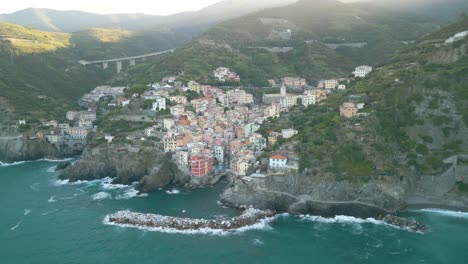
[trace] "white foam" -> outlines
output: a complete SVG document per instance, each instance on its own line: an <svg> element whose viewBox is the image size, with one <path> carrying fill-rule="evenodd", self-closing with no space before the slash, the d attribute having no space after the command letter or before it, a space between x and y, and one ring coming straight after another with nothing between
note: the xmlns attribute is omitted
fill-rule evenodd
<svg viewBox="0 0 468 264"><path fill-rule="evenodd" d="M50 203L56 202L55 197L56 196L51 196L48 200L49 204Z"/></svg>
<svg viewBox="0 0 468 264"><path fill-rule="evenodd" d="M100 200L112 198L112 195L106 192L101 192L94 194L92 197L93 200Z"/></svg>
<svg viewBox="0 0 468 264"><path fill-rule="evenodd" d="M373 218L366 218L366 219L349 216L339 215L332 218L327 218L319 216L307 215L300 215L299 217L303 220L316 222L325 223L330 223L351 224L364 224L366 223L378 225L389 225L383 221L378 220Z"/></svg>
<svg viewBox="0 0 468 264"><path fill-rule="evenodd" d="M47 172L54 173L52 172L56 172L55 171L57 167L58 166L51 166L53 167L49 167L47 170Z"/></svg>
<svg viewBox="0 0 468 264"><path fill-rule="evenodd" d="M219 206L225 209L229 208L228 207L224 205L221 201L218 200L217 203Z"/></svg>
<svg viewBox="0 0 468 264"><path fill-rule="evenodd" d="M85 180L79 180L71 183L69 179L61 180L59 179L55 180L53 184L56 186L71 185L95 185L99 183L101 183L108 182L110 178L106 178L102 179L98 179L89 181Z"/></svg>
<svg viewBox="0 0 468 264"><path fill-rule="evenodd" d="M36 160L39 161L55 162L63 162L75 160L73 158L59 159L49 159L45 158L43 159Z"/></svg>
<svg viewBox="0 0 468 264"><path fill-rule="evenodd" d="M24 213L25 216L31 213L31 210L30 209L26 209L25 208Z"/></svg>
<svg viewBox="0 0 468 264"><path fill-rule="evenodd" d="M11 231L15 231L20 225L22 223L22 219L21 221L19 221L16 225L11 228Z"/></svg>
<svg viewBox="0 0 468 264"><path fill-rule="evenodd" d="M130 185L116 184L112 184L112 178L111 178L108 177L101 180L101 187L104 189L109 190L122 189L130 187L128 186Z"/></svg>
<svg viewBox="0 0 468 264"><path fill-rule="evenodd" d="M425 209L417 210L415 211L420 211L424 212L433 213L441 215L450 217L463 218L468 218L468 212L455 211L440 209L428 208L430 209Z"/></svg>
<svg viewBox="0 0 468 264"><path fill-rule="evenodd" d="M57 212L59 211L57 210L51 210L53 211L49 211L41 214L41 215L45 216L52 213Z"/></svg>
<svg viewBox="0 0 468 264"><path fill-rule="evenodd" d="M166 193L169 194L173 195L181 193L180 192L180 190L173 188L175 189L169 190L167 190Z"/></svg>
<svg viewBox="0 0 468 264"><path fill-rule="evenodd" d="M8 163L0 162L0 167L6 167L20 165L26 163L42 161L53 162L60 162L69 161L73 160L73 158L63 159L48 159L44 158L46 159L42 159L27 161L19 161L11 163Z"/></svg>
<svg viewBox="0 0 468 264"><path fill-rule="evenodd" d="M251 230L270 230L273 228L268 224L277 218L277 216L266 218L262 220L255 224L232 230L226 231L227 230L206 228L185 230L180 230L172 228L150 227L136 225L126 224L120 224L109 221L109 216L106 216L103 221L103 224L107 225L123 227L128 228L135 228L141 230L155 232L167 233L174 234L197 235L214 235L223 236L235 234L239 234Z"/></svg>
<svg viewBox="0 0 468 264"><path fill-rule="evenodd" d="M0 167L7 167L14 166L26 163L26 161L17 161L19 162L7 163L0 162Z"/></svg>
<svg viewBox="0 0 468 264"><path fill-rule="evenodd" d="M61 186L69 184L69 180L68 179L64 180L63 180L58 179L54 181L53 184L55 186Z"/></svg>
<svg viewBox="0 0 468 264"><path fill-rule="evenodd" d="M136 197L146 197L149 195L145 193L141 194L137 194L140 192L133 187L131 187L127 186L128 190L122 194L117 195L115 198L115 199L119 200L123 200L130 199Z"/></svg>
<svg viewBox="0 0 468 264"><path fill-rule="evenodd" d="M68 197L58 198L61 200L71 200L75 198L76 196L75 194L74 196Z"/></svg>
<svg viewBox="0 0 468 264"><path fill-rule="evenodd" d="M261 239L254 239L253 242L254 246L255 245L261 246L265 244L264 243Z"/></svg>

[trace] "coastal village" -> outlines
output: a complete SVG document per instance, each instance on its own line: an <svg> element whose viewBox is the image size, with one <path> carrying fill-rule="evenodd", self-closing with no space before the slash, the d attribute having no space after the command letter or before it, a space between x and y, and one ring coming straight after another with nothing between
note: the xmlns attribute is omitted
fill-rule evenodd
<svg viewBox="0 0 468 264"><path fill-rule="evenodd" d="M172 154L173 162L183 171L195 177L200 177L228 172L249 181L253 178L264 178L270 175L284 175L299 169L299 162L294 152L286 149L279 149L265 159L260 159L265 149L272 148L281 139L290 139L297 135L298 131L291 127L276 131L259 132L265 120L273 120L297 105L309 106L322 103L331 94L346 90L352 78L331 79L318 81L316 86L311 86L304 78L294 77L285 77L278 80L269 80L270 88L279 88L279 93L263 93L260 99L240 87L217 87L198 83L194 81L183 83L179 81L177 76L169 76L162 79L160 83L149 84L139 93L135 93L128 87L99 86L81 98L79 103L82 110L71 110L66 113L64 123L53 120L43 123L41 127L36 129L34 134L26 135L30 140L44 138L52 144L67 144L82 149L86 146L86 141L91 133L94 139L102 139L107 145L117 140L148 142L153 141L161 151ZM134 111L130 111L120 119L129 122L144 122L144 126L138 131L133 131L120 140L114 131L102 131L96 122L99 118L108 118L108 113L121 112L135 105L138 109L139 115L134 115ZM364 102L350 100L337 109L342 117L349 119L368 115L360 111L366 106ZM242 77L224 66L213 70L212 77L218 82L239 82ZM357 78L365 78L373 69L369 66L359 66L352 74ZM19 120L19 125L27 125L25 120ZM147 105L147 109L143 109L142 105Z"/></svg>

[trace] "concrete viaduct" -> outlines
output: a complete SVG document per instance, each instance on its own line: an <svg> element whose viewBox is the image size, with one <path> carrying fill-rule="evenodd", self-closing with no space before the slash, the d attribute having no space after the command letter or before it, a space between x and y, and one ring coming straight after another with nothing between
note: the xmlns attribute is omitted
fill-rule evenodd
<svg viewBox="0 0 468 264"><path fill-rule="evenodd" d="M109 67L109 63L113 63L114 62L116 63L116 67L117 73L120 73L122 69L123 65L123 61L129 61L129 65L131 66L135 66L137 58L138 59L142 59L142 61L144 61L149 57L157 56L168 53L172 53L176 50L174 49L170 49L172 50L168 50L152 53L140 55L129 57L110 59L106 60L90 61L80 60L79 63L85 66L87 65L98 64L102 64L103 69L107 69Z"/></svg>

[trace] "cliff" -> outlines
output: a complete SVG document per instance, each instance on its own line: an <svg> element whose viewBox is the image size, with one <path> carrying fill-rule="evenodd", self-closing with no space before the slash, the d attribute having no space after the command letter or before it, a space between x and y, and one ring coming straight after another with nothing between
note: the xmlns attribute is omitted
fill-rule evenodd
<svg viewBox="0 0 468 264"><path fill-rule="evenodd" d="M405 207L405 183L400 183L391 178L376 179L363 183L336 180L302 174L290 174L282 176L268 176L264 178L253 178L249 181L242 179L234 179L221 197L222 202L233 206L242 205L252 205L257 208L264 209L273 209L280 212L287 212L299 214L310 214L327 216L342 215L350 215L360 217L375 217L398 211Z"/></svg>
<svg viewBox="0 0 468 264"><path fill-rule="evenodd" d="M132 147L127 145L115 144L108 144L104 143L94 147L87 147L78 163L68 167L60 172L60 179L67 179L71 181L100 179L101 178L110 177L114 178L113 183L118 184L131 184L135 182L139 182L137 189L141 192L150 192L169 184L180 185L184 184L190 180L190 177L179 170L176 165L172 163L170 155L165 154L156 148L152 147Z"/></svg>
<svg viewBox="0 0 468 264"><path fill-rule="evenodd" d="M22 135L20 134L15 114L11 110L9 105L5 100L0 97L0 161L8 163L17 161L32 160L49 157L59 158L79 154L72 146L62 145L53 145L43 139L32 140L24 139Z"/></svg>

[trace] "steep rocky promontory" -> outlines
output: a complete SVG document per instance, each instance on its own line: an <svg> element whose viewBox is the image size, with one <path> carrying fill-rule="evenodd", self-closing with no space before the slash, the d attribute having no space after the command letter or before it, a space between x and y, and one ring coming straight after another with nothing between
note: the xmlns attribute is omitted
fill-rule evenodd
<svg viewBox="0 0 468 264"><path fill-rule="evenodd" d="M178 169L176 165L172 163L170 155L163 153L159 149L152 147L133 147L125 145L113 144L103 144L93 147L87 147L84 152L79 162L60 171L60 179L67 179L71 181L86 180L93 180L108 177L114 178L113 183L118 184L131 184L135 182L139 182L137 188L139 191L147 193L169 184L182 185L189 181L190 177Z"/></svg>

